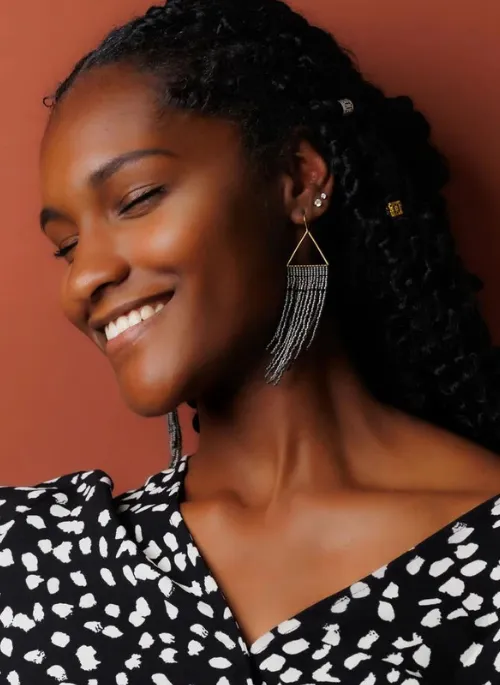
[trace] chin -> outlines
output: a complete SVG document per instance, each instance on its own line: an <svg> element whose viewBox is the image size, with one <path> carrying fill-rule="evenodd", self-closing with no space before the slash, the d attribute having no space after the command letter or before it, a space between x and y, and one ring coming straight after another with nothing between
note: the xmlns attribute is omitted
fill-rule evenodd
<svg viewBox="0 0 500 685"><path fill-rule="evenodd" d="M170 411L176 408L177 405L162 402L160 398L154 398L150 396L138 397L137 396L131 397L122 393L122 397L129 409L134 413L144 418L152 418L164 416Z"/></svg>
<svg viewBox="0 0 500 685"><path fill-rule="evenodd" d="M118 374L117 378L121 396L127 406L139 416L149 418L163 416L177 407L186 399L187 395L183 390L185 386L178 374L166 373L162 374L157 371L154 376L138 374Z"/></svg>

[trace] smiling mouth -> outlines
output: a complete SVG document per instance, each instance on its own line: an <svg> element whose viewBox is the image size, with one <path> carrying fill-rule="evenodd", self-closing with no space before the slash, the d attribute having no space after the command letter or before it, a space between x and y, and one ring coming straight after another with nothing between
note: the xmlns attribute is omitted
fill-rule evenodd
<svg viewBox="0 0 500 685"><path fill-rule="evenodd" d="M103 331L107 342L114 340L119 337L128 330L135 328L144 322L158 315L165 307L165 303L160 303L149 305L145 305L137 309L132 310L128 313L119 317L119 318L105 326Z"/></svg>

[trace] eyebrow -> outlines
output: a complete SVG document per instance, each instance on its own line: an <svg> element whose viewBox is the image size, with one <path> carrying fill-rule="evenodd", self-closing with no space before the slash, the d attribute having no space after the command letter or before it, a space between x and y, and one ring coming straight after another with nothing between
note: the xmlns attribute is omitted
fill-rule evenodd
<svg viewBox="0 0 500 685"><path fill-rule="evenodd" d="M130 151L122 154L110 160L89 175L89 184L95 188L101 185L108 180L124 166L128 164L150 156L164 156L170 158L178 156L168 149L160 148L149 148ZM45 232L46 226L49 221L64 219L67 218L58 211L50 207L44 207L40 214L40 221L41 229Z"/></svg>
<svg viewBox="0 0 500 685"><path fill-rule="evenodd" d="M104 164L90 175L90 184L95 187L100 185L106 181L120 170L123 166L127 164L149 156L163 156L171 158L178 156L170 150L162 148L149 148L130 151L116 157Z"/></svg>
<svg viewBox="0 0 500 685"><path fill-rule="evenodd" d="M50 221L65 219L64 215L54 209L49 207L44 207L40 213L40 218L39 220L40 222L41 229L45 234L46 226Z"/></svg>

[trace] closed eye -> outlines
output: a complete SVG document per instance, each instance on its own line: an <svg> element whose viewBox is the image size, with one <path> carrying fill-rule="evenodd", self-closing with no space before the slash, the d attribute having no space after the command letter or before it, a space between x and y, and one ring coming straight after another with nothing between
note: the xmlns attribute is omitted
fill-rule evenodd
<svg viewBox="0 0 500 685"><path fill-rule="evenodd" d="M118 215L127 218L132 218L141 216L146 213L148 209L153 208L158 202L167 192L166 186L158 186L149 189L145 192L138 194L132 199L118 209ZM77 246L79 240L72 240L72 241L58 248L54 253L54 258L59 259L68 258Z"/></svg>
<svg viewBox="0 0 500 685"><path fill-rule="evenodd" d="M119 216L124 216L128 215L139 216L150 207L153 206L166 194L167 190L165 186L160 186L151 188L145 192L142 192L124 205L120 207L118 212Z"/></svg>
<svg viewBox="0 0 500 685"><path fill-rule="evenodd" d="M73 240L73 241L57 249L54 253L54 258L59 259L66 258L77 245L78 240Z"/></svg>

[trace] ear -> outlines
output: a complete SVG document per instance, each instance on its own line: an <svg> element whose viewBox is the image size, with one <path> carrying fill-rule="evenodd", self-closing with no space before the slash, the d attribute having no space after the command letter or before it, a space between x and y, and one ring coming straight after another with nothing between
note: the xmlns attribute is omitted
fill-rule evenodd
<svg viewBox="0 0 500 685"><path fill-rule="evenodd" d="M290 152L290 157L288 161L288 167L283 176L283 197L286 213L294 224L303 226L304 212L310 222L322 215L329 207L334 186L334 179L324 159L318 151L305 139L300 139Z"/></svg>

